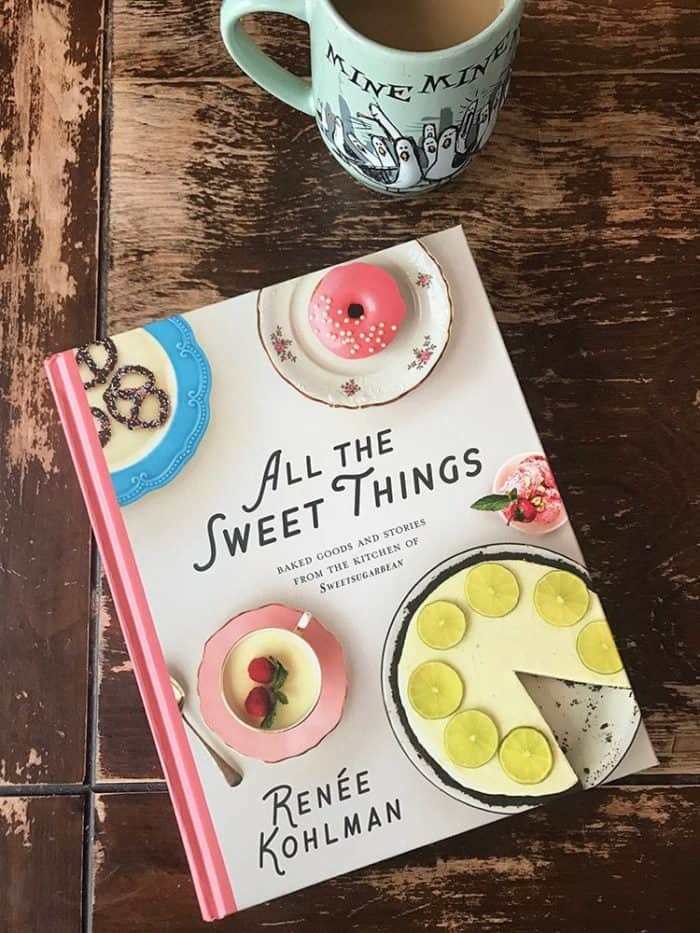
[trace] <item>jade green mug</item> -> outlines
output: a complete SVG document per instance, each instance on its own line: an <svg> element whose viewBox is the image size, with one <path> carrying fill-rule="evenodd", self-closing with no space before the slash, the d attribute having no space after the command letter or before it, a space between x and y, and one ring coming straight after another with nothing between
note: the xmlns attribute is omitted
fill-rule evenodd
<svg viewBox="0 0 700 933"><path fill-rule="evenodd" d="M524 0L505 0L496 18L477 35L449 48L423 52L403 51L374 42L348 24L330 0L225 0L221 9L221 29L224 42L232 58L259 85L288 104L316 118L321 136L334 157L355 179L378 191L399 194L415 194L440 186L462 171L485 145L508 92ZM311 82L291 74L262 52L253 42L240 21L244 15L256 12L282 12L309 24L311 55Z"/></svg>

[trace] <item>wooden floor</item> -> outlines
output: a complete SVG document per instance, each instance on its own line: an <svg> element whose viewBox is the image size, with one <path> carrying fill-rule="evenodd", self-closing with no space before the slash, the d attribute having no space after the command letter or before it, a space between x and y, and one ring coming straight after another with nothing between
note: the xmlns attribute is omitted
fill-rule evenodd
<svg viewBox="0 0 700 933"><path fill-rule="evenodd" d="M511 95L487 149L457 182L422 201L392 201L357 187L328 156L311 122L255 88L230 62L218 37L216 0L48 0L9 0L0 11L0 686L0 926L8 932L189 933L204 929L123 642L41 369L43 355L104 333L182 311L459 222L464 225L542 438L565 490L572 519L620 640L661 764L655 771L392 860L222 921L221 930L347 931L596 931L677 933L698 929L698 833L700 829L700 621L700 328L698 263L698 12L696 0L529 0ZM285 65L306 72L304 29L275 16L255 22L259 38Z"/></svg>

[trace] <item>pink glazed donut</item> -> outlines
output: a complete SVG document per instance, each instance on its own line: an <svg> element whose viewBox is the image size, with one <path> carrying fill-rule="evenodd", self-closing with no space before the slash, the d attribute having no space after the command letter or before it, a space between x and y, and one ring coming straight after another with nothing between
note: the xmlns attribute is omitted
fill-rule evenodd
<svg viewBox="0 0 700 933"><path fill-rule="evenodd" d="M309 322L313 332L324 347L343 359L361 359L380 353L394 340L405 317L406 307L396 282L391 275L379 267L361 262L354 262L333 269L324 276L314 290L308 308Z"/></svg>

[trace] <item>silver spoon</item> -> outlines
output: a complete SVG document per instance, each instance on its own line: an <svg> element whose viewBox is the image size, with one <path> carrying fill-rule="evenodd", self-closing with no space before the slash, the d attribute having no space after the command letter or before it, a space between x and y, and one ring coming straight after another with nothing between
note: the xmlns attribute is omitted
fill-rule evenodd
<svg viewBox="0 0 700 933"><path fill-rule="evenodd" d="M184 708L185 692L181 684L171 675L170 680L179 710L184 721L205 747L217 765L230 786L236 786L242 781L242 774L231 765L210 745L208 740L202 733L197 726L189 717Z"/></svg>

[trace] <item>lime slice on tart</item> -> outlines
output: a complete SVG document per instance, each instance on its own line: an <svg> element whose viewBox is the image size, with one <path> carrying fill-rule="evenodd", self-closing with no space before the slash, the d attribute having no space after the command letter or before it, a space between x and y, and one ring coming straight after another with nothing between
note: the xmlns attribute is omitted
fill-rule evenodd
<svg viewBox="0 0 700 933"><path fill-rule="evenodd" d="M417 632L422 641L431 648L443 650L451 648L458 644L464 636L466 629L466 618L460 607L453 603L444 600L440 600L423 606L418 615L417 624Z"/></svg>
<svg viewBox="0 0 700 933"><path fill-rule="evenodd" d="M519 587L515 575L508 569L500 564L492 563L483 563L474 567L467 575L465 583L465 595L471 607L480 614L489 617L501 617L512 611L516 607L519 597Z"/></svg>
<svg viewBox="0 0 700 933"><path fill-rule="evenodd" d="M521 784L539 784L550 774L553 764L553 757L550 745L546 737L538 730L531 727L517 727L507 734L501 744L499 751L500 764L506 774L514 781Z"/></svg>
<svg viewBox="0 0 700 933"><path fill-rule="evenodd" d="M581 578L568 571L553 570L541 577L535 586L534 597L535 608L542 619L553 626L566 627L576 624L584 617L589 605L589 594L587 586Z"/></svg>
<svg viewBox="0 0 700 933"><path fill-rule="evenodd" d="M457 709L462 701L464 690L461 678L453 668L440 661L428 661L419 665L410 675L407 688L409 701L419 715L427 719L438 719L447 717Z"/></svg>
<svg viewBox="0 0 700 933"><path fill-rule="evenodd" d="M468 768L479 768L491 759L498 749L498 730L493 720L485 713L476 709L469 709L458 713L449 721L444 730L444 744L448 757L458 766Z"/></svg>
<svg viewBox="0 0 700 933"><path fill-rule="evenodd" d="M576 644L577 652L582 663L593 672L601 674L615 674L622 670L623 665L607 621L603 620L598 620L587 623L579 633Z"/></svg>

